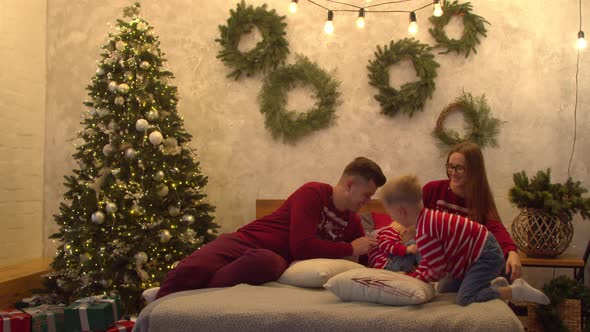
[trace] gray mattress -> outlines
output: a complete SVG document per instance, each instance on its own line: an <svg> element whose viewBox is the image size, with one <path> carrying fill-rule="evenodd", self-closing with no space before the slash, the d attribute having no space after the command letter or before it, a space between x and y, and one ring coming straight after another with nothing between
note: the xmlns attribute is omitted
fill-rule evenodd
<svg viewBox="0 0 590 332"><path fill-rule="evenodd" d="M351 302L343 302L329 291L322 289L305 289L272 282L261 286L252 286L243 284L228 288L206 289L181 292L169 295L150 304L140 313L133 331L147 332L166 331L336 331L418 331L422 332L441 331L524 331L523 327L519 320L505 303L499 300L495 300L484 303L475 303L465 307L454 304L454 294L439 294L431 301L423 305L398 307L367 303Z"/></svg>

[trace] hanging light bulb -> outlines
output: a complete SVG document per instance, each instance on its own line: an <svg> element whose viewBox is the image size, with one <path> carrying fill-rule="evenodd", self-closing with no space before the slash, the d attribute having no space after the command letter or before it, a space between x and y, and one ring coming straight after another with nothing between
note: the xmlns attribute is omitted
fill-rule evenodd
<svg viewBox="0 0 590 332"><path fill-rule="evenodd" d="M434 0L434 7L433 14L435 17L439 17L442 16L443 12L442 7L440 1L441 0Z"/></svg>
<svg viewBox="0 0 590 332"><path fill-rule="evenodd" d="M334 15L332 10L329 10L328 13L328 18L324 26L324 31L325 33L330 35L333 34L334 31L333 18Z"/></svg>
<svg viewBox="0 0 590 332"><path fill-rule="evenodd" d="M577 46L578 49L584 49L587 45L587 43L585 39L584 32L580 30L578 33L578 37Z"/></svg>
<svg viewBox="0 0 590 332"><path fill-rule="evenodd" d="M290 2L289 11L292 13L296 13L298 8L298 0L292 0L291 4Z"/></svg>
<svg viewBox="0 0 590 332"><path fill-rule="evenodd" d="M410 23L408 28L408 32L413 35L417 33L418 31L418 27L417 20L415 12L410 12Z"/></svg>
<svg viewBox="0 0 590 332"><path fill-rule="evenodd" d="M357 28L362 29L365 27L365 12L364 8L360 8L356 22L356 24Z"/></svg>

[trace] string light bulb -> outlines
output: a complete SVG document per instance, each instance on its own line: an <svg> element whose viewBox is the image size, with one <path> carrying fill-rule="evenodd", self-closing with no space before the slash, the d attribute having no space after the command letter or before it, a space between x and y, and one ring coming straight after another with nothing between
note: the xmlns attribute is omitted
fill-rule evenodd
<svg viewBox="0 0 590 332"><path fill-rule="evenodd" d="M577 46L578 49L584 49L587 45L587 43L585 39L584 33L581 29L578 33L578 37Z"/></svg>
<svg viewBox="0 0 590 332"><path fill-rule="evenodd" d="M362 29L365 27L365 12L364 8L360 8L359 10L358 17L356 21L356 24L357 28Z"/></svg>
<svg viewBox="0 0 590 332"><path fill-rule="evenodd" d="M418 28L417 19L415 12L411 11L413 12L410 12L410 23L408 28L408 32L413 35L417 33L418 32Z"/></svg>
<svg viewBox="0 0 590 332"><path fill-rule="evenodd" d="M296 13L298 9L298 0L292 0L292 1L289 6L289 11L292 13Z"/></svg>
<svg viewBox="0 0 590 332"><path fill-rule="evenodd" d="M442 7L440 1L441 0L434 0L434 7L433 14L435 17L439 17L442 16L443 12Z"/></svg>
<svg viewBox="0 0 590 332"><path fill-rule="evenodd" d="M329 10L328 12L328 16L327 20L324 25L324 31L325 33L330 35L333 34L334 30L333 20L334 14L332 10Z"/></svg>

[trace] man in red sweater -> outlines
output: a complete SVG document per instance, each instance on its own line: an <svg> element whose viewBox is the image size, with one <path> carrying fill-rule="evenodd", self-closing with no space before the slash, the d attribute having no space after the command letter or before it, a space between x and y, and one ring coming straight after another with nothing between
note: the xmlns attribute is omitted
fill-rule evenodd
<svg viewBox="0 0 590 332"><path fill-rule="evenodd" d="M365 255L376 245L376 240L366 237L359 216L355 213L369 201L379 187L385 183L386 179L380 168L375 162L363 157L358 157L346 166L340 179L336 185L313 182L305 184L298 189L275 211L271 214L251 222L233 233L225 234L204 246L180 262L177 267L168 273L157 294L157 298L179 291L213 287L227 287L242 283L255 285L277 280L292 261L316 258L338 258Z"/></svg>
<svg viewBox="0 0 590 332"><path fill-rule="evenodd" d="M509 300L515 302L531 302L549 305L549 298L540 291L532 287L522 279L518 278L508 287L506 279L493 281L504 265L503 253L494 236L482 225L462 216L423 208L422 188L415 176L405 176L396 179L385 185L381 192L384 207L398 223L406 227L416 226L416 241L421 259L416 271L408 274L425 282L435 282L448 275L462 282L458 285L456 302L461 305L467 305L474 302L483 302L495 299Z"/></svg>

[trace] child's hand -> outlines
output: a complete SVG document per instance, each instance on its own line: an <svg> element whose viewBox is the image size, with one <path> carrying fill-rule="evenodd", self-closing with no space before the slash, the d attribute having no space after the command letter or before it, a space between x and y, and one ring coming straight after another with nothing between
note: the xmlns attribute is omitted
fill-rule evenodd
<svg viewBox="0 0 590 332"><path fill-rule="evenodd" d="M414 244L411 245L406 248L406 253L409 254L416 254L418 251L418 249L416 245Z"/></svg>

